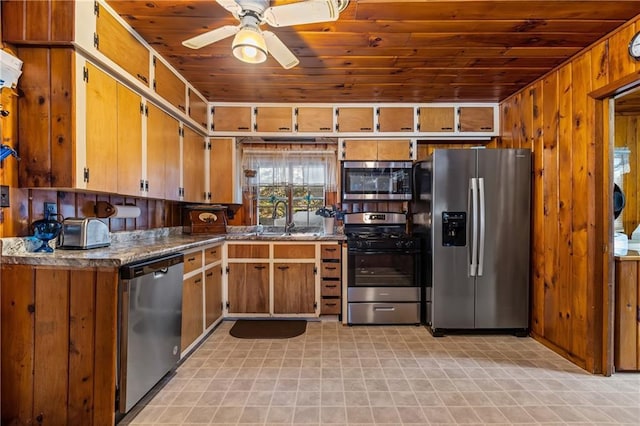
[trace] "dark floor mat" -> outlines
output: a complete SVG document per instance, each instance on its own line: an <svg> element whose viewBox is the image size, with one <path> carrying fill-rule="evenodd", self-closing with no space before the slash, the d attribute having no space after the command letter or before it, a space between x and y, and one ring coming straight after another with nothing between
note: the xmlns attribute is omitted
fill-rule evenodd
<svg viewBox="0 0 640 426"><path fill-rule="evenodd" d="M282 339L295 337L304 333L306 329L306 320L237 320L230 330L229 334L237 338L256 339Z"/></svg>

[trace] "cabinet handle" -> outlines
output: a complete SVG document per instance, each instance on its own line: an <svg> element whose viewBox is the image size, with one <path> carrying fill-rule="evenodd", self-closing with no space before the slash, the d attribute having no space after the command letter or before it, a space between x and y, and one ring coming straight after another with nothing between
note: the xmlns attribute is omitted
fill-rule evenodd
<svg viewBox="0 0 640 426"><path fill-rule="evenodd" d="M148 81L147 77L144 76L140 74L135 75L141 80L148 85Z"/></svg>
<svg viewBox="0 0 640 426"><path fill-rule="evenodd" d="M481 130L492 130L492 127L481 127Z"/></svg>
<svg viewBox="0 0 640 426"><path fill-rule="evenodd" d="M332 252L334 252L338 249L334 248L325 248L325 251Z"/></svg>
<svg viewBox="0 0 640 426"><path fill-rule="evenodd" d="M290 131L290 128L288 127L280 127L279 130L282 131Z"/></svg>
<svg viewBox="0 0 640 426"><path fill-rule="evenodd" d="M334 284L335 285L324 285L328 288L335 288L338 286Z"/></svg>
<svg viewBox="0 0 640 426"><path fill-rule="evenodd" d="M206 277L212 277L213 276L213 272L210 272L206 274Z"/></svg>
<svg viewBox="0 0 640 426"><path fill-rule="evenodd" d="M323 131L331 131L331 128L327 127L321 127L320 130Z"/></svg>
<svg viewBox="0 0 640 426"><path fill-rule="evenodd" d="M217 254L217 250L213 250L208 253L212 254Z"/></svg>
<svg viewBox="0 0 640 426"><path fill-rule="evenodd" d="M194 283L194 284L198 284L201 283L201 278L199 278L195 280Z"/></svg>
<svg viewBox="0 0 640 426"><path fill-rule="evenodd" d="M359 129L362 131L370 131L373 129L370 127L363 127Z"/></svg>
<svg viewBox="0 0 640 426"><path fill-rule="evenodd" d="M451 127L442 127L441 130L448 130L450 131L454 129Z"/></svg>
<svg viewBox="0 0 640 426"><path fill-rule="evenodd" d="M325 302L325 305L328 306L335 306L338 304L334 302L333 303L329 303Z"/></svg>
<svg viewBox="0 0 640 426"><path fill-rule="evenodd" d="M187 259L188 262L192 262L195 261L195 257L192 257Z"/></svg>
<svg viewBox="0 0 640 426"><path fill-rule="evenodd" d="M278 266L278 269L282 270L286 270L289 269L289 266Z"/></svg>
<svg viewBox="0 0 640 426"><path fill-rule="evenodd" d="M237 130L249 130L249 127L237 127Z"/></svg>
<svg viewBox="0 0 640 426"><path fill-rule="evenodd" d="M402 127L401 130L406 131L410 131L413 129L409 127Z"/></svg>
<svg viewBox="0 0 640 426"><path fill-rule="evenodd" d="M254 266L254 268L260 270L265 269L265 266Z"/></svg>
<svg viewBox="0 0 640 426"><path fill-rule="evenodd" d="M335 270L338 268L334 267L326 267L327 270Z"/></svg>
<svg viewBox="0 0 640 426"><path fill-rule="evenodd" d="M185 106L181 105L177 105L178 108L184 112L186 112L186 110Z"/></svg>

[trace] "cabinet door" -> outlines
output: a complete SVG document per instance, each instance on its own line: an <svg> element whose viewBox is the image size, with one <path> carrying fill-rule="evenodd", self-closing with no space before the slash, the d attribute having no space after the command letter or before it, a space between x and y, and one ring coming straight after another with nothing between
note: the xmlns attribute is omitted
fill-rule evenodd
<svg viewBox="0 0 640 426"><path fill-rule="evenodd" d="M208 106L206 101L200 97L197 93L190 89L188 89L188 98L189 102L188 113L191 118L195 121L199 123L203 128L207 129Z"/></svg>
<svg viewBox="0 0 640 426"><path fill-rule="evenodd" d="M268 263L232 263L228 265L228 301L229 305L228 309L229 313L269 313L269 267Z"/></svg>
<svg viewBox="0 0 640 426"><path fill-rule="evenodd" d="M221 274L222 270L221 265L217 265L205 271L205 328L210 327L222 314L222 278Z"/></svg>
<svg viewBox="0 0 640 426"><path fill-rule="evenodd" d="M411 160L412 156L412 148L410 140L379 140L377 146L377 160L383 161L404 160Z"/></svg>
<svg viewBox="0 0 640 426"><path fill-rule="evenodd" d="M307 132L333 132L333 108L327 107L301 107L296 108L297 124L297 131L302 133Z"/></svg>
<svg viewBox="0 0 640 426"><path fill-rule="evenodd" d="M205 194L204 175L204 156L205 150L204 141L204 137L187 127L184 127L183 146L183 174L184 200L190 202L202 202L206 200Z"/></svg>
<svg viewBox="0 0 640 426"><path fill-rule="evenodd" d="M178 128L177 122L153 104L147 104L147 178L148 196L155 198L163 198L165 191L164 172L165 174L165 145L169 144Z"/></svg>
<svg viewBox="0 0 640 426"><path fill-rule="evenodd" d="M203 287L202 274L198 274L190 278L185 279L183 283L182 322L181 350L183 351L203 333Z"/></svg>
<svg viewBox="0 0 640 426"><path fill-rule="evenodd" d="M455 118L455 111L453 107L421 107L419 117L419 132L454 132Z"/></svg>
<svg viewBox="0 0 640 426"><path fill-rule="evenodd" d="M274 313L281 314L299 314L306 313L313 314L315 311L315 278L314 269L315 265L311 263L274 263Z"/></svg>
<svg viewBox="0 0 640 426"><path fill-rule="evenodd" d="M141 191L140 184L142 176L142 100L140 96L123 85L117 84L118 110L118 141L117 154L118 158L117 179L118 193L125 195L139 196Z"/></svg>
<svg viewBox="0 0 640 426"><path fill-rule="evenodd" d="M251 107L228 107L218 106L212 108L212 131L242 131L244 132L251 131Z"/></svg>
<svg viewBox="0 0 640 426"><path fill-rule="evenodd" d="M88 176L86 189L115 193L117 192L117 181L115 177L117 169L117 146L118 142L117 125L117 84L115 80L105 73L91 64L87 63L88 76L86 86L86 165Z"/></svg>
<svg viewBox="0 0 640 426"><path fill-rule="evenodd" d="M181 160L181 144L179 134L179 122L172 117L168 116L172 126L174 129L167 137L165 149L165 170L164 177L165 189L164 198L167 200L179 200L180 196Z"/></svg>
<svg viewBox="0 0 640 426"><path fill-rule="evenodd" d="M210 167L209 169L210 179L211 201L215 203L234 203L234 159L235 145L233 139L210 139L211 149L209 153L210 157Z"/></svg>
<svg viewBox="0 0 640 426"><path fill-rule="evenodd" d="M338 123L338 131L343 133L352 132L373 132L373 108L365 107L344 107L337 110L338 115L337 119Z"/></svg>
<svg viewBox="0 0 640 426"><path fill-rule="evenodd" d="M377 140L345 140L343 144L343 160L358 161L377 160Z"/></svg>
<svg viewBox="0 0 640 426"><path fill-rule="evenodd" d="M256 107L256 131L261 132L292 132L292 110L288 107Z"/></svg>
<svg viewBox="0 0 640 426"><path fill-rule="evenodd" d="M176 107L186 114L186 87L183 81L168 67L161 61L154 57L153 61L155 72L155 77L153 83L153 89L170 104Z"/></svg>
<svg viewBox="0 0 640 426"><path fill-rule="evenodd" d="M99 9L96 15L96 27L97 49L107 57L121 67L127 72L149 87L149 50L142 44L110 14L98 3L97 4Z"/></svg>
<svg viewBox="0 0 640 426"><path fill-rule="evenodd" d="M378 110L378 131L383 132L413 132L415 127L414 124L414 109L411 107L380 107Z"/></svg>
<svg viewBox="0 0 640 426"><path fill-rule="evenodd" d="M494 119L494 107L459 107L459 130L462 132L491 132L495 129L493 125Z"/></svg>

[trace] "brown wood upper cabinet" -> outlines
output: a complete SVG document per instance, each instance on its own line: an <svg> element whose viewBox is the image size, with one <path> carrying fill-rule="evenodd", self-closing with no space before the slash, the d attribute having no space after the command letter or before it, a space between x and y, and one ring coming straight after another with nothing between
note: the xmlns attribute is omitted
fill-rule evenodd
<svg viewBox="0 0 640 426"><path fill-rule="evenodd" d="M415 131L414 120L415 115L413 107L380 107L377 109L378 121L377 130L380 132L411 132Z"/></svg>
<svg viewBox="0 0 640 426"><path fill-rule="evenodd" d="M94 38L94 44L97 49L131 75L136 78L147 86L150 86L149 75L149 50L141 43L109 13L97 2L98 10L96 17L96 34Z"/></svg>
<svg viewBox="0 0 640 426"><path fill-rule="evenodd" d="M293 128L292 121L292 109L289 107L255 107L256 122L255 129L258 132L291 132Z"/></svg>
<svg viewBox="0 0 640 426"><path fill-rule="evenodd" d="M373 113L374 111L372 107L343 107L336 109L337 119L337 131L343 133L357 133L365 132L369 133L374 131L374 120Z"/></svg>
<svg viewBox="0 0 640 426"><path fill-rule="evenodd" d="M209 175L210 189L209 200L216 203L234 203L234 156L235 144L233 139L229 138L219 139L215 138L211 138L209 144L210 149L209 154Z"/></svg>
<svg viewBox="0 0 640 426"><path fill-rule="evenodd" d="M212 116L212 124L211 129L212 131L247 132L251 132L252 114L252 108L248 106L217 106L212 108L211 112Z"/></svg>
<svg viewBox="0 0 640 426"><path fill-rule="evenodd" d="M308 132L333 132L333 117L334 115L332 107L299 107L295 109L295 114L297 118L296 126L296 130L301 133Z"/></svg>
<svg viewBox="0 0 640 426"><path fill-rule="evenodd" d="M206 201L204 172L205 160L204 152L206 147L204 137L186 126L183 129L183 179L184 191L183 200L190 202L202 202Z"/></svg>
<svg viewBox="0 0 640 426"><path fill-rule="evenodd" d="M188 115L205 129L207 129L208 106L206 101L202 98L193 90L190 87L188 90L188 99L189 103L188 110Z"/></svg>
<svg viewBox="0 0 640 426"><path fill-rule="evenodd" d="M458 127L461 132L494 132L494 107L460 107L458 107L459 121Z"/></svg>
<svg viewBox="0 0 640 426"><path fill-rule="evenodd" d="M186 84L166 65L156 57L153 58L153 63L155 71L155 76L153 82L153 89L170 104L176 107L186 114Z"/></svg>
<svg viewBox="0 0 640 426"><path fill-rule="evenodd" d="M413 159L413 145L411 139L404 139L388 140L384 139L378 140L354 139L350 139L343 142L341 159L349 161L393 161L402 160L406 161Z"/></svg>
<svg viewBox="0 0 640 426"><path fill-rule="evenodd" d="M452 107L423 107L419 108L419 124L418 131L423 132L434 132L451 133L455 131L455 109Z"/></svg>

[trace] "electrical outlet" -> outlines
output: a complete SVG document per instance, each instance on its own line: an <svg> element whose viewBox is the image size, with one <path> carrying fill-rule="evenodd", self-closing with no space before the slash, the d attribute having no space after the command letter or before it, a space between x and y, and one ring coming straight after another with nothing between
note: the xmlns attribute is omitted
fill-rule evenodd
<svg viewBox="0 0 640 426"><path fill-rule="evenodd" d="M9 186L4 185L0 185L0 207L10 207L10 205Z"/></svg>
<svg viewBox="0 0 640 426"><path fill-rule="evenodd" d="M57 207L56 203L50 202L45 202L44 205L44 212L50 214L48 215L52 215L57 214Z"/></svg>

